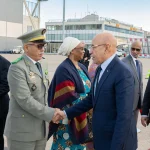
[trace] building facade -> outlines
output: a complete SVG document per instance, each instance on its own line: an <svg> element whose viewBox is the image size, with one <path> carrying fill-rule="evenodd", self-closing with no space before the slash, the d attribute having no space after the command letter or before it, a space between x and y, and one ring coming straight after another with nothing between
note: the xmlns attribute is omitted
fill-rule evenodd
<svg viewBox="0 0 150 150"><path fill-rule="evenodd" d="M33 11L38 1L36 0L34 0L34 2L30 0L27 1L25 0L27 8L26 8L23 0L0 0L0 12L1 10L0 17L0 51L8 50L12 49L17 46L21 46L22 45L21 41L16 38L24 33L29 32L35 29L38 29L39 27L40 22L39 17L39 9L36 9L33 15L32 14ZM30 17L28 12L29 11L31 16ZM28 11L27 10L28 7Z"/></svg>
<svg viewBox="0 0 150 150"><path fill-rule="evenodd" d="M21 43L20 41L15 38L22 34L23 26L23 16L21 12L23 12L23 0L1 0L0 3L0 11L1 9L0 18L0 50L6 50L12 48L12 46L20 45Z"/></svg>
<svg viewBox="0 0 150 150"><path fill-rule="evenodd" d="M124 44L128 44L128 42L130 38L139 39L144 38L144 33L142 29L143 28L136 27L130 24L124 23L114 19L103 18L98 16L99 15L92 14L91 15L87 15L86 17L79 19L69 19L66 21L65 22L65 29L64 34L65 32L65 37L70 36L75 37L85 42L87 46L88 49L89 45L90 47L91 41L96 34L104 32L108 32L113 34L116 37L118 45ZM57 43L61 43L63 38L63 28L62 21L52 21L54 20L45 23L45 25L47 30L46 37L47 40L52 41Z"/></svg>

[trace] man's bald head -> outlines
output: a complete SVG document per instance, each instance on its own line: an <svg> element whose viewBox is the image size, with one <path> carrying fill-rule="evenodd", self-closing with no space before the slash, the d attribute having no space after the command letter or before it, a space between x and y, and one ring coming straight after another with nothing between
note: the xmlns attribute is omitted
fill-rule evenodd
<svg viewBox="0 0 150 150"><path fill-rule="evenodd" d="M142 45L140 41L134 41L131 46L131 55L135 58L137 58L141 52L142 48Z"/></svg>
<svg viewBox="0 0 150 150"><path fill-rule="evenodd" d="M93 59L94 62L98 64L101 64L102 63L109 58L114 54L116 53L116 49L117 43L116 39L112 34L108 33L101 33L97 35L96 35L92 41L92 47L91 52Z"/></svg>
<svg viewBox="0 0 150 150"><path fill-rule="evenodd" d="M142 45L140 41L136 41L132 43L131 48L137 48L141 49L142 47Z"/></svg>
<svg viewBox="0 0 150 150"><path fill-rule="evenodd" d="M108 33L102 33L97 35L96 35L94 39L92 40L96 39L94 40L98 39L99 42L102 43L111 45L116 52L117 40L116 39L112 34Z"/></svg>

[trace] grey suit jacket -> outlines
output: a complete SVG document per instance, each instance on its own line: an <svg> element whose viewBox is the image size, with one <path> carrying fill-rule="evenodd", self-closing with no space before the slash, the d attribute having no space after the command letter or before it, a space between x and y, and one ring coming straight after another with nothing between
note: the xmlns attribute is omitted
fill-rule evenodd
<svg viewBox="0 0 150 150"><path fill-rule="evenodd" d="M10 66L8 73L8 81L10 89L10 99L9 110L6 122L5 131L5 135L10 139L20 141L31 141L40 140L44 138L47 138L48 128L48 122L50 122L52 118L54 113L54 109L47 106L47 99L49 82L48 71L48 67L47 63L43 60L41 60L41 64L43 73L43 76L42 76L34 63L25 55L23 55L20 59Z"/></svg>
<svg viewBox="0 0 150 150"><path fill-rule="evenodd" d="M140 77L142 78L139 79L136 67L132 58L131 55L129 55L121 60L123 61L123 62L127 64L128 68L129 67L133 74L134 78L134 97L133 110L135 110L138 108L136 107L141 108L142 104L143 94L143 67L141 62L139 60L140 70L140 75L141 73Z"/></svg>

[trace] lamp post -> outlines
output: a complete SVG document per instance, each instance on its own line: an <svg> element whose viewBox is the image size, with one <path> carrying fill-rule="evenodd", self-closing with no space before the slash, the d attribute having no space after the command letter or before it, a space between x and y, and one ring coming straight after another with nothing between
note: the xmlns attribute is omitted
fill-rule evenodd
<svg viewBox="0 0 150 150"><path fill-rule="evenodd" d="M62 41L65 37L65 0L63 0L63 32Z"/></svg>
<svg viewBox="0 0 150 150"><path fill-rule="evenodd" d="M38 23L38 28L40 28L40 9L41 1L49 1L47 0L38 0L38 5L39 3L38 10L39 15L38 13L39 18Z"/></svg>

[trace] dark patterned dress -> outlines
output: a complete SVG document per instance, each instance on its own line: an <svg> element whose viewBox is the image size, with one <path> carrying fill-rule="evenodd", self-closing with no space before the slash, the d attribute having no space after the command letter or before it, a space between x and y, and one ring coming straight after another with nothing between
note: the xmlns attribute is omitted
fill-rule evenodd
<svg viewBox="0 0 150 150"><path fill-rule="evenodd" d="M74 145L71 140L69 136L69 129L68 124L61 124L58 129L53 135L53 141L52 146L50 150L84 150L85 148L85 146L83 145ZM80 94L80 98L74 101L73 104L73 105L78 103L82 98L86 97L87 93L89 93L91 86L91 84L89 80L85 74L82 70L78 70L79 74L81 78L85 89L85 93ZM64 109L65 109L71 106L65 106Z"/></svg>

